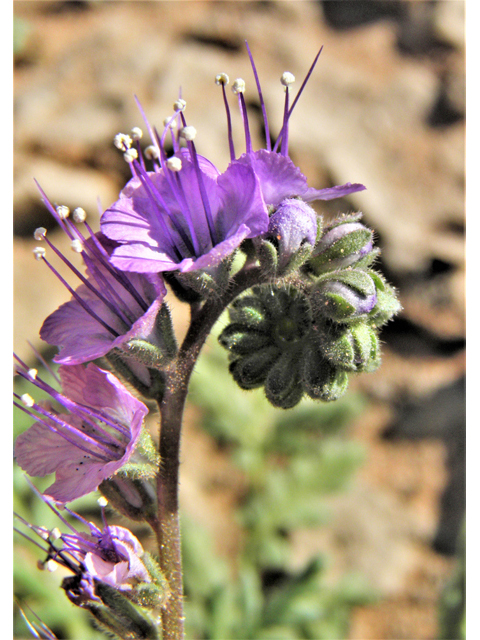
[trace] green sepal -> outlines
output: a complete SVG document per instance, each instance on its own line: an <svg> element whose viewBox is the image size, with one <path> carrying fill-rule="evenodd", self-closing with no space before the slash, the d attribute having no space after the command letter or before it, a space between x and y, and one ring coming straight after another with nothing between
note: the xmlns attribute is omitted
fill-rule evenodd
<svg viewBox="0 0 480 640"><path fill-rule="evenodd" d="M278 270L277 275L280 276L284 276L296 271L309 259L312 253L313 249L312 245L307 242L300 247L290 258L287 264L282 269Z"/></svg>
<svg viewBox="0 0 480 640"><path fill-rule="evenodd" d="M380 255L381 251L379 247L374 247L370 252L363 257L356 261L354 265L355 269L363 270L367 270L375 261Z"/></svg>
<svg viewBox="0 0 480 640"><path fill-rule="evenodd" d="M335 269L342 268L341 262L348 259L348 257L359 252L373 238L373 232L365 227L351 232L340 238L320 254L316 255L315 250L308 264L311 271L318 275L324 272Z"/></svg>
<svg viewBox="0 0 480 640"><path fill-rule="evenodd" d="M200 296L200 299L204 299L213 291L217 288L216 280L209 274L204 271L193 271L191 272L175 272L175 275L179 283L187 289L192 290Z"/></svg>
<svg viewBox="0 0 480 640"><path fill-rule="evenodd" d="M152 581L149 583L146 582L136 585L133 591L132 597L137 605L147 608L157 609L165 604L168 598L169 592L168 582L161 571L158 563L150 553L144 552L141 559Z"/></svg>
<svg viewBox="0 0 480 640"><path fill-rule="evenodd" d="M375 284L377 296L377 302L375 306L369 314L369 322L374 327L380 327L386 323L402 310L402 306L397 296L397 293L394 287L387 283L382 275L375 271L369 269L368 273Z"/></svg>
<svg viewBox="0 0 480 640"><path fill-rule="evenodd" d="M232 323L223 330L218 339L221 345L233 354L241 356L255 352L267 346L269 342L269 336L265 333L253 329L249 329L244 325L237 323Z"/></svg>
<svg viewBox="0 0 480 640"><path fill-rule="evenodd" d="M342 396L346 391L348 386L348 374L344 371L333 366L325 359L319 347L305 350L303 366L302 379L304 389L309 397L327 402L336 400Z"/></svg>
<svg viewBox="0 0 480 640"><path fill-rule="evenodd" d="M189 304L196 304L201 302L205 298L189 286L186 285L178 279L178 272L172 271L167 271L162 274L165 281L169 286L174 295L182 302Z"/></svg>
<svg viewBox="0 0 480 640"><path fill-rule="evenodd" d="M101 581L96 581L95 590L96 595L102 600L103 606L92 603L86 606L103 629L123 640L133 640L141 638L147 640L160 640L159 630L157 625L150 617L131 602L128 598L113 587Z"/></svg>
<svg viewBox="0 0 480 640"><path fill-rule="evenodd" d="M245 324L257 329L261 330L268 321L268 316L264 304L259 297L251 295L247 295L238 298L229 306L229 315L232 323Z"/></svg>
<svg viewBox="0 0 480 640"><path fill-rule="evenodd" d="M365 323L360 323L343 329L335 335L331 335L325 340L324 344L323 353L326 359L335 367L349 371L364 371L369 372L374 370L380 365L380 355L379 342L375 330Z"/></svg>
<svg viewBox="0 0 480 640"><path fill-rule="evenodd" d="M157 507L155 487L154 481L150 478L146 478L130 477L126 474L120 472L111 478L104 480L99 486L99 490L113 508L121 514L134 521L139 522L149 522L154 520L156 516Z"/></svg>
<svg viewBox="0 0 480 640"><path fill-rule="evenodd" d="M260 266L264 274L268 274L272 275L277 273L278 265L278 250L274 243L269 240L263 238L256 241L256 251Z"/></svg>
<svg viewBox="0 0 480 640"><path fill-rule="evenodd" d="M325 274L318 278L312 290L312 301L315 306L316 315L322 316L338 322L345 322L356 321L367 314L361 312L367 298L375 296L376 289L373 279L365 272L358 269L346 269Z"/></svg>
<svg viewBox="0 0 480 640"><path fill-rule="evenodd" d="M149 368L130 357L121 349L115 348L106 354L105 358L111 366L125 381L146 398L158 400L162 398L165 388L165 378L164 373L156 369ZM147 384L144 378L140 378L140 374L138 367L145 368L149 379Z"/></svg>
<svg viewBox="0 0 480 640"><path fill-rule="evenodd" d="M157 314L155 321L155 325L149 340L137 338L130 339L123 347L126 356L134 358L150 368L156 369L160 369L173 359L177 355L178 347L171 317L170 311L167 304L163 304Z"/></svg>
<svg viewBox="0 0 480 640"><path fill-rule="evenodd" d="M271 368L280 355L280 351L276 346L271 346L232 361L229 366L229 370L237 384L243 389L247 390L259 387L263 384Z"/></svg>
<svg viewBox="0 0 480 640"><path fill-rule="evenodd" d="M273 365L270 370L265 381L265 394L268 400L272 405L280 408L287 409L292 407L299 403L303 395L303 391L298 371L299 367L299 362L298 353L294 352L286 352L282 354Z"/></svg>

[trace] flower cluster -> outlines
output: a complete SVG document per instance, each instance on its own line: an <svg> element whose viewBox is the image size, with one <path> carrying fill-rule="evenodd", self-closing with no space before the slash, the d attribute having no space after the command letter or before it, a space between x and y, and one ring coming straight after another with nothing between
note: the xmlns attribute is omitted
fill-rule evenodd
<svg viewBox="0 0 480 640"><path fill-rule="evenodd" d="M70 240L73 251L81 254L86 270L85 274L57 249L44 228L36 229L35 238L53 252L80 282L76 287L69 284L47 256L46 247L39 245L34 252L37 259L43 261L66 287L72 297L46 319L39 333L42 339L60 349L54 360L61 364L62 394L31 376L23 362L18 371L66 407L68 414L23 399L22 407L38 420L15 444L16 461L31 475L43 475L56 471L57 480L47 492L58 501L67 502L96 488L102 481L116 474L130 458L138 442L147 408L132 396L112 374L91 363L101 358L146 397L161 399L165 381L165 367L177 356L177 346L166 299L165 276L179 298L204 303L212 288L229 290L228 274L234 253L239 247L247 254L244 271L258 266L258 284L306 269L318 282L315 298L324 300L334 316L338 307L351 305L353 315L370 312L377 292L370 275L345 272L335 279L323 273L325 264L332 266L331 245L339 248L338 229L321 234L322 221L308 203L345 196L365 188L360 184L348 184L319 190L309 187L305 177L288 156L289 119L321 52L316 57L292 105L290 96L294 75L285 72L281 78L285 95L283 123L276 143L272 142L263 94L252 56L249 52L266 130L266 149L253 150L242 78L232 83L245 131L245 151L237 155L234 146L231 114L226 92L229 79L223 72L214 79L222 91L227 119L227 141L232 161L223 173L196 151L196 129L185 121L186 100L177 99L160 135L150 124L138 104L151 138L151 145L141 149L142 129L134 128L130 134L118 134L114 141L131 168L132 176L117 201L101 215L101 232L94 233L88 225L85 210L53 205L41 189L42 200ZM352 220L342 226L341 236L356 237L359 223ZM367 238L359 253L369 251ZM181 289L197 293L181 297ZM308 311L301 305L297 315Z"/></svg>
<svg viewBox="0 0 480 640"><path fill-rule="evenodd" d="M378 328L390 319L400 308L394 291L377 272L369 267L378 253L372 246L372 232L359 222L360 215L343 216L329 225L315 245L309 259L305 261L297 276L286 284L257 286L249 293L238 298L230 307L230 323L219 336L220 343L229 351L230 371L241 389L249 389L264 386L267 399L275 406L289 408L297 404L305 394L311 398L326 401L336 400L347 390L349 373L374 371L380 363Z"/></svg>
<svg viewBox="0 0 480 640"><path fill-rule="evenodd" d="M361 214L344 216L325 226L310 203L342 197L366 189L362 184L351 183L320 189L312 188L289 156L289 121L319 57L320 49L293 102L290 97L294 76L286 72L281 77L285 98L282 124L276 142L272 141L265 103L253 57L248 49L262 112L266 141L264 149L254 150L245 98L245 80L238 78L232 83L243 125L246 147L239 155L235 149L231 113L227 97L228 75L216 75L225 106L230 163L223 173L196 150L196 130L185 118L186 101L179 96L161 131L151 126L138 102L152 144L142 148L142 129L115 135L114 143L130 167L131 177L116 201L101 214L99 233L91 231L84 209L52 204L40 188L43 201L83 261L84 268L78 268L54 245L44 228L37 229L35 254L65 286L72 298L45 319L39 337L59 350L53 361L59 364L58 391L17 357L17 373L50 398L37 402L28 394L15 394L15 404L35 420L16 440L15 459L29 475L42 477L55 472L55 482L44 492L49 500L64 504L99 488L112 506L130 519L148 522L157 532L162 567L174 592L164 622L171 614L182 620L181 570L175 556L181 542L160 532L162 500L176 506L178 486L166 488L168 482L177 482L179 434L178 406L184 406L190 376L203 343L224 310L230 307L231 324L224 329L219 340L230 352L230 371L242 389L264 386L268 400L277 407L292 408L304 395L324 401L337 399L346 389L349 373L374 370L380 360L378 329L400 309L395 292L371 266L379 251L373 248L373 232L361 223ZM48 559L71 570L74 576L64 580L63 587L72 602L90 609L102 626L120 637L159 637L155 626L130 606L128 599L147 607L159 602L162 590L160 574L129 530L106 525L102 530L87 522L90 533L61 534L54 543L52 533L33 529L48 542ZM162 466L143 424L149 409L130 392L131 388L146 399L155 400L163 413L159 448ZM178 347L168 305L172 296L190 304L191 322L183 343ZM66 266L77 285L70 285L47 255L47 248ZM160 490L152 489L154 475Z"/></svg>

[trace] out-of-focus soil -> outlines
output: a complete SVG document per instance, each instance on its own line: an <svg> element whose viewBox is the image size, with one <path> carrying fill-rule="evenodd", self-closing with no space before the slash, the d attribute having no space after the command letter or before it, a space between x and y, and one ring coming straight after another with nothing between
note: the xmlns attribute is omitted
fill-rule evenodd
<svg viewBox="0 0 480 640"><path fill-rule="evenodd" d="M319 531L298 531L293 541L292 563L298 565L315 550L327 550L333 559L332 578L347 570L360 570L381 594L380 603L354 611L349 639L435 639L438 597L452 570L456 536L462 522L465 500L465 455L464 146L465 128L464 3L456 0L439 2L303 2L194 2L60 2L14 1L18 32L25 33L15 57L14 251L15 255L15 350L28 361L30 354L26 339L41 349L38 330L44 318L68 297L65 291L32 255L34 228L44 225L60 248L67 243L43 209L33 178L37 179L53 203L85 207L92 227L98 229L98 201L102 210L114 202L129 173L112 142L113 134L141 124L133 96L137 95L151 120L161 125L182 86L189 122L198 129L198 150L223 170L229 159L221 96L212 79L220 72L247 79L247 102L258 105L244 40L252 48L272 126L280 127L283 104L279 77L286 69L296 74L298 87L321 44L325 49L291 120L290 151L293 159L316 188L349 181L365 183L368 190L317 208L328 217L347 210L363 210L365 222L376 230L384 272L399 289L404 310L383 332L384 358L379 372L355 380L351 386L367 393L372 407L352 426L351 436L367 445L368 457L350 491L331 501L332 525ZM201 524L211 528L221 554L233 558L241 537L231 516L241 478L196 424L195 410L188 409L182 457L182 504ZM254 145L262 146L260 121L252 110ZM174 311L179 326L185 323L180 307Z"/></svg>

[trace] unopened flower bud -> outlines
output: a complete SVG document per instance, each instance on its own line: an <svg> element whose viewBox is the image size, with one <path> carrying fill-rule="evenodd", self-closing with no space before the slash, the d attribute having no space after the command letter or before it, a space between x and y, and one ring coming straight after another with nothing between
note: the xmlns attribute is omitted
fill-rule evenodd
<svg viewBox="0 0 480 640"><path fill-rule="evenodd" d="M373 327L379 327L387 323L395 315L401 311L402 307L397 297L396 290L389 284L385 280L378 272L369 269L368 273L375 284L377 300L369 315L369 320Z"/></svg>
<svg viewBox="0 0 480 640"><path fill-rule="evenodd" d="M298 198L284 199L275 212L270 218L269 225L265 238L275 245L278 251L277 274L282 275L289 271L296 269L305 261L310 254L316 241L318 220L317 213L307 204Z"/></svg>
<svg viewBox="0 0 480 640"><path fill-rule="evenodd" d="M317 281L312 296L318 314L338 322L347 322L369 313L374 307L377 301L375 284L370 276L363 271L351 269L334 272L325 275L322 280Z"/></svg>
<svg viewBox="0 0 480 640"><path fill-rule="evenodd" d="M327 271L332 271L346 268L355 264L369 254L372 254L372 262L379 251L373 251L373 232L358 221L360 216L354 216L345 216L326 227L321 238L317 243L308 262L308 269L317 275Z"/></svg>

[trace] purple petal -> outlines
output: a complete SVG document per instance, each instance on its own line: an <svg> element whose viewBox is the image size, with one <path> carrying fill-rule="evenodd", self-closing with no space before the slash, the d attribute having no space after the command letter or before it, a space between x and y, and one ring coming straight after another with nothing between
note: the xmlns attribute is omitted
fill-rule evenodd
<svg viewBox="0 0 480 640"><path fill-rule="evenodd" d="M111 373L100 369L91 362L87 367L80 365L62 366L59 371L64 392L72 400L88 408L101 410L111 419L116 420L128 429L130 435L121 458L104 462L80 449L57 433L53 432L45 422L38 421L16 439L15 454L18 463L29 475L42 477L55 471L55 481L44 493L56 501L65 503L95 490L104 479L113 475L128 461L138 441L144 417L148 412L147 407L133 396L128 391ZM60 416L72 425L79 426L79 416L69 414Z"/></svg>
<svg viewBox="0 0 480 640"><path fill-rule="evenodd" d="M318 190L309 187L302 197L304 201L309 202L316 200L329 200L345 196L357 192L367 189L364 185L356 183L355 184L347 183L346 184Z"/></svg>
<svg viewBox="0 0 480 640"><path fill-rule="evenodd" d="M275 153L264 150L260 150L250 154L243 154L237 162L246 164L252 167L259 181L264 199L267 205L277 206L286 198L290 198L296 196L302 196L308 189L307 179L288 157Z"/></svg>
<svg viewBox="0 0 480 640"><path fill-rule="evenodd" d="M116 337L87 312L74 298L62 305L45 320L40 331L40 337L48 343L60 347L59 353L55 356L54 360L63 364L79 364L101 357L114 348L119 347L133 337L147 338L153 330L156 316L166 293L165 286L160 278L149 280L139 274L132 274L128 276L131 283L142 297L151 304L145 313L114 277L104 271L103 274L109 287L120 296L129 315L136 319L129 327L83 284L76 291L93 311L97 315L118 333Z"/></svg>

